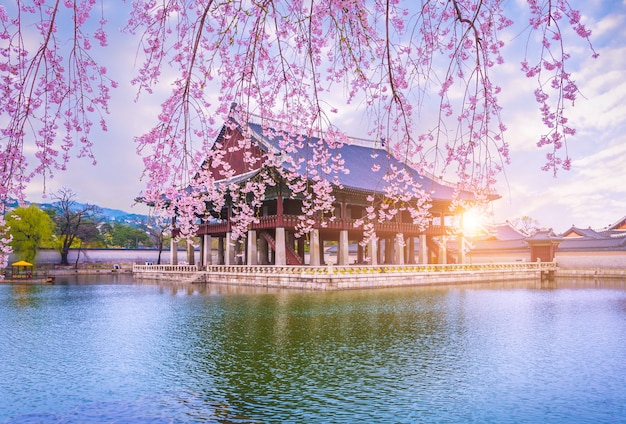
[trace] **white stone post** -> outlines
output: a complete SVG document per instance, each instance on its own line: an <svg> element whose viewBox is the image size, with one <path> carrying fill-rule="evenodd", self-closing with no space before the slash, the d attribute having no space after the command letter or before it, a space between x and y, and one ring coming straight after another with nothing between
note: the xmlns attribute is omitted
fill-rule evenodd
<svg viewBox="0 0 626 424"><path fill-rule="evenodd" d="M446 245L447 239L446 237L442 237L439 244L439 264L447 264L447 247Z"/></svg>
<svg viewBox="0 0 626 424"><path fill-rule="evenodd" d="M195 252L193 243L191 240L187 240L187 263L190 265L195 265Z"/></svg>
<svg viewBox="0 0 626 424"><path fill-rule="evenodd" d="M285 227L276 227L276 234L275 241L276 245L275 254L275 262L274 260L275 265L287 265L286 254L286 248L285 231Z"/></svg>
<svg viewBox="0 0 626 424"><path fill-rule="evenodd" d="M321 266L320 255L320 248L319 229L313 229L310 233L309 257L310 262L310 266Z"/></svg>
<svg viewBox="0 0 626 424"><path fill-rule="evenodd" d="M257 239L256 230L249 230L247 237L247 265L257 265L258 262L257 257Z"/></svg>
<svg viewBox="0 0 626 424"><path fill-rule="evenodd" d="M374 234L372 238L369 242L368 247L368 255L370 260L370 264L373 265L378 265L378 239Z"/></svg>
<svg viewBox="0 0 626 424"><path fill-rule="evenodd" d="M419 234L419 242L418 263L421 264L427 264L428 262L428 254L427 239L425 234L421 234L420 236Z"/></svg>
<svg viewBox="0 0 626 424"><path fill-rule="evenodd" d="M465 254L465 238L462 232L457 235L458 253L457 263L462 264L466 263Z"/></svg>
<svg viewBox="0 0 626 424"><path fill-rule="evenodd" d="M398 233L395 237L394 243L395 261L394 259L395 264L400 265L405 265L405 248L404 237L402 233Z"/></svg>
<svg viewBox="0 0 626 424"><path fill-rule="evenodd" d="M231 236L232 234L230 231L226 233L225 242L225 265L234 265L235 263L235 243Z"/></svg>
<svg viewBox="0 0 626 424"><path fill-rule="evenodd" d="M173 237L170 242L170 264L173 265L178 265L178 248L176 240Z"/></svg>
<svg viewBox="0 0 626 424"><path fill-rule="evenodd" d="M340 230L339 236L338 253L338 261L337 265L346 266L344 265L349 265L349 249L348 230Z"/></svg>

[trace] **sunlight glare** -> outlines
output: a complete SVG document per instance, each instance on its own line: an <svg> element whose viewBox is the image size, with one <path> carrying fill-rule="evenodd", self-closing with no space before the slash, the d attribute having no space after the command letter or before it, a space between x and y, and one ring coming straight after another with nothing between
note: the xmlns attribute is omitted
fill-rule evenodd
<svg viewBox="0 0 626 424"><path fill-rule="evenodd" d="M486 232L485 227L487 220L485 216L480 209L475 208L467 210L463 215L462 230L466 236L474 236Z"/></svg>

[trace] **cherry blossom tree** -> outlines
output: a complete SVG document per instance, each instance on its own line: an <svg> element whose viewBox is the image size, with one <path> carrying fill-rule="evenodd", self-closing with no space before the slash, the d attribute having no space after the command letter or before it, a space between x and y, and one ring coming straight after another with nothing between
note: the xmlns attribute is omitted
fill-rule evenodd
<svg viewBox="0 0 626 424"><path fill-rule="evenodd" d="M316 214L328 212L332 206L332 182L340 172L349 172L336 148L351 140L335 123L344 111L358 111L368 123L368 136L423 173L442 175L453 171L459 190L470 190L479 197L489 192L510 157L498 98L504 83L494 79L494 70L505 62L502 34L514 24L504 2L497 0L249 0L136 0L125 6L129 17L124 33L138 45L138 72L133 78L140 104L165 83L172 88L151 131L137 137L135 148L145 162L146 200L154 203L165 218L176 214L181 236L194 234L196 217L203 214L206 202L223 205L226 190L234 201L233 216L237 237L254 218L254 210L267 186L275 182L268 172L243 187L219 183L235 172L226 166L224 146L211 146L223 122L231 125L257 115L267 133L283 139L284 161L297 148L317 140L306 163L294 161L280 171L292 190L304 197L301 232L308 231ZM0 5L0 201L12 196L22 199L25 185L36 174L51 176L65 168L73 151L93 159L91 129L96 122L105 130L110 91L117 84L107 77L107 64L94 52L108 48L107 10L111 0L17 0L16 5ZM535 95L545 130L537 145L548 151L544 168L553 172L570 167L566 140L576 132L565 115L579 92L568 65L570 57L563 38L573 33L596 55L580 13L565 0L528 0L527 56L520 65L521 75L536 81ZM386 210L371 208L366 221L389 219L402 207L408 208L417 223L426 220L428 194L393 170L372 170L388 180ZM271 153L264 158L248 157L250 163L270 169L277 159ZM247 134L229 149L248 149L252 135ZM409 193L420 201L409 207L403 199ZM220 179L209 171L220 168ZM423 117L434 112L434 120ZM401 189L392 182L403 181Z"/></svg>

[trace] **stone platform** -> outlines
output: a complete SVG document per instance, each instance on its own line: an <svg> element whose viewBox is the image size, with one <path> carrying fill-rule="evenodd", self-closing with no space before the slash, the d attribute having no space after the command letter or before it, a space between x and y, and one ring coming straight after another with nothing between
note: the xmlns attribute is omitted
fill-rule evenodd
<svg viewBox="0 0 626 424"><path fill-rule="evenodd" d="M364 265L311 267L311 266L240 265L236 266L229 265L209 266L202 270L193 265L134 265L133 270L134 278L164 280L188 283L204 283L309 290L338 290L426 285L483 282L492 282L527 279L547 279L553 277L558 265L554 262L516 262L493 264L402 265L388 265L370 266Z"/></svg>

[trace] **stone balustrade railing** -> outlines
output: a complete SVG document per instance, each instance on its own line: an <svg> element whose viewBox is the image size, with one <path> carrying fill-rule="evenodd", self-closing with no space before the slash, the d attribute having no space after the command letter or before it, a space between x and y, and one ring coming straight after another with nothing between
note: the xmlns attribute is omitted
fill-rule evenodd
<svg viewBox="0 0 626 424"><path fill-rule="evenodd" d="M298 275L318 275L322 274L339 275L370 274L381 274L385 273L392 274L452 272L517 271L548 271L555 270L557 266L556 262L514 262L512 263L468 264L422 264L400 265L358 265L340 266L330 265L326 266L254 265L210 265L206 267L206 272L217 273L271 275L281 274ZM205 271L200 269L195 265L135 265L132 271L137 273L172 272L194 272Z"/></svg>
<svg viewBox="0 0 626 424"><path fill-rule="evenodd" d="M133 272L175 272L179 273L184 272L198 272L199 270L197 265L133 265Z"/></svg>

